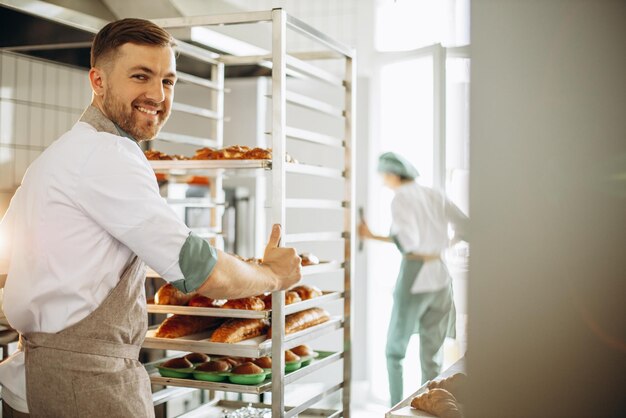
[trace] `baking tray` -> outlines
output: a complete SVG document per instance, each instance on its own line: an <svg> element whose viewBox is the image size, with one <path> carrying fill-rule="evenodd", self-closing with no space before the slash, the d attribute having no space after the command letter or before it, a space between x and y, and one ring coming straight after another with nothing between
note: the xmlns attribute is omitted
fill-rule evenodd
<svg viewBox="0 0 626 418"><path fill-rule="evenodd" d="M271 169L271 160L150 160L149 163L154 170L183 170L228 169Z"/></svg>
<svg viewBox="0 0 626 418"><path fill-rule="evenodd" d="M271 310L256 311L236 309L210 308L169 305L157 305L151 303L147 304L147 313L160 314L168 314L168 313L185 315L204 316L232 318L247 318L266 319L271 317ZM322 296L291 304L285 306L285 315L297 312L326 303L330 301L339 299L343 296L341 292L333 291L324 291Z"/></svg>
<svg viewBox="0 0 626 418"><path fill-rule="evenodd" d="M188 387L200 389L243 393L260 394L271 390L271 378L257 385L244 385L221 382L211 382L192 379L185 379L161 377L155 365L168 359L164 359L157 362L153 362L145 365L147 371L150 376L152 384L165 386ZM339 352L315 351L320 355L308 365L289 373L285 373L285 383L287 384L295 381L309 374L337 361L343 357L343 353Z"/></svg>
<svg viewBox="0 0 626 418"><path fill-rule="evenodd" d="M267 339L265 335L235 343L219 343L211 342L207 340L211 335L213 330L173 339L154 337L157 326L148 329L143 345L144 348L199 352L217 355L247 357L261 357L271 352L271 339ZM342 317L332 317L329 321L292 334L286 335L284 341L284 348L288 349L306 342L307 341L328 333L340 328L342 324Z"/></svg>
<svg viewBox="0 0 626 418"><path fill-rule="evenodd" d="M223 418L225 412L231 412L243 407L250 406L248 405L258 408L264 408L271 409L271 405L241 401L216 400L216 401L202 405L196 409L179 416L178 418ZM336 418L341 415L341 411L326 409L310 408L300 412L297 416L300 418ZM289 411L292 407L287 406L285 409Z"/></svg>

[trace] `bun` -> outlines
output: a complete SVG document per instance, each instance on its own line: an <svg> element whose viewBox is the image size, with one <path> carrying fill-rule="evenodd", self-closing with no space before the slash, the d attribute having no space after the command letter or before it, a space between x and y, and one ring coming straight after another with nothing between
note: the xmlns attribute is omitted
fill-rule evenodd
<svg viewBox="0 0 626 418"><path fill-rule="evenodd" d="M155 304L160 305L180 305L178 306L186 305L191 298L196 294L193 293L187 294L179 290L170 283L167 283L159 288L155 295Z"/></svg>
<svg viewBox="0 0 626 418"><path fill-rule="evenodd" d="M272 359L267 356L256 359L254 362L256 365L264 369L270 369L272 366Z"/></svg>
<svg viewBox="0 0 626 418"><path fill-rule="evenodd" d="M300 256L302 260L301 265L303 266L316 265L320 262L318 257L311 253L301 253Z"/></svg>
<svg viewBox="0 0 626 418"><path fill-rule="evenodd" d="M456 399L458 401L462 403L466 402L467 388L467 376L462 373L457 373L453 375L441 380L437 381L431 381L427 384L428 389L435 389L437 388L446 390L452 394Z"/></svg>
<svg viewBox="0 0 626 418"><path fill-rule="evenodd" d="M233 367L232 373L235 374L247 374L245 375L259 374L264 372L264 370L255 364L251 362L246 362L234 368Z"/></svg>
<svg viewBox="0 0 626 418"><path fill-rule="evenodd" d="M285 305L288 305L294 303L301 302L302 300L297 292L291 291L286 291L285 294ZM271 293L262 297L262 299L265 304L265 309L271 309L272 307L272 295Z"/></svg>
<svg viewBox="0 0 626 418"><path fill-rule="evenodd" d="M194 307L213 307L214 305L214 300L210 298L200 295L195 295L189 300L188 305Z"/></svg>
<svg viewBox="0 0 626 418"><path fill-rule="evenodd" d="M314 286L304 285L300 285L291 289L291 291L297 292L302 300L306 300L321 296L323 295L323 292L318 288Z"/></svg>
<svg viewBox="0 0 626 418"><path fill-rule="evenodd" d="M212 361L206 362L196 366L195 370L199 371L208 372L228 372L232 367L230 363L226 361L222 360L214 360Z"/></svg>
<svg viewBox="0 0 626 418"><path fill-rule="evenodd" d="M312 308L289 315L285 319L285 334L291 334L308 328L328 321L330 317L329 313L325 310L321 308ZM272 334L271 326L268 334L268 338L271 338Z"/></svg>
<svg viewBox="0 0 626 418"><path fill-rule="evenodd" d="M423 393L412 399L411 403L411 407L422 410L441 418L463 418L457 401L451 393L443 389L436 388Z"/></svg>
<svg viewBox="0 0 626 418"><path fill-rule="evenodd" d="M292 352L297 355L301 357L305 357L312 356L314 353L312 349L307 345L301 345L291 349Z"/></svg>
<svg viewBox="0 0 626 418"><path fill-rule="evenodd" d="M169 360L160 365L163 367L175 369L184 369L193 367L193 365L190 361L183 357L179 358L177 358Z"/></svg>
<svg viewBox="0 0 626 418"><path fill-rule="evenodd" d="M156 337L165 338L177 338L196 333L215 327L221 323L221 319L210 317L202 316L176 315L166 318L158 328L155 334Z"/></svg>
<svg viewBox="0 0 626 418"><path fill-rule="evenodd" d="M188 360L192 363L202 363L207 362L210 360L209 356L203 353L199 353L195 352L194 353L190 353L184 356L184 358Z"/></svg>
<svg viewBox="0 0 626 418"><path fill-rule="evenodd" d="M263 334L267 328L267 322L260 319L230 319L223 324L217 329L213 333L211 337L211 342L228 343L234 343L259 336Z"/></svg>
<svg viewBox="0 0 626 418"><path fill-rule="evenodd" d="M228 309L235 309L250 310L259 311L265 309L265 303L259 298L255 296L252 297L229 300L221 308Z"/></svg>
<svg viewBox="0 0 626 418"><path fill-rule="evenodd" d="M290 350L286 350L285 353L285 362L296 362L300 360L301 358L292 351Z"/></svg>
<svg viewBox="0 0 626 418"><path fill-rule="evenodd" d="M233 367L237 366L243 362L239 359L234 357L225 357L220 360L227 362Z"/></svg>

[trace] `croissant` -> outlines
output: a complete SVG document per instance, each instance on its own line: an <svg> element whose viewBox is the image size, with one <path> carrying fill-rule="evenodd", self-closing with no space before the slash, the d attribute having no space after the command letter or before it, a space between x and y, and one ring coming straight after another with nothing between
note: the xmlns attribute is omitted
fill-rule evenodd
<svg viewBox="0 0 626 418"><path fill-rule="evenodd" d="M179 290L170 283L168 283L160 287L155 295L155 303L158 305L186 305L189 301L196 293L191 293L187 294Z"/></svg>
<svg viewBox="0 0 626 418"><path fill-rule="evenodd" d="M446 390L435 388L419 395L412 399L411 403L411 407L422 410L441 418L463 418L458 402L452 394Z"/></svg>
<svg viewBox="0 0 626 418"><path fill-rule="evenodd" d="M431 381L427 384L428 389L433 389L437 388L444 389L451 393L459 402L463 403L466 401L467 383L467 376L462 373L457 373L453 375L441 380L437 381Z"/></svg>
<svg viewBox="0 0 626 418"><path fill-rule="evenodd" d="M221 308L228 309L235 309L252 310L259 311L265 309L265 303L259 298L255 296L252 297L230 300L223 304Z"/></svg>
<svg viewBox="0 0 626 418"><path fill-rule="evenodd" d="M158 328L155 334L156 337L167 338L177 338L197 333L214 327L218 325L223 321L219 318L201 316L179 315L175 314L170 317L166 318Z"/></svg>
<svg viewBox="0 0 626 418"><path fill-rule="evenodd" d="M223 324L217 329L213 333L211 337L211 342L228 343L234 343L259 336L263 334L267 328L267 322L260 319L230 319Z"/></svg>

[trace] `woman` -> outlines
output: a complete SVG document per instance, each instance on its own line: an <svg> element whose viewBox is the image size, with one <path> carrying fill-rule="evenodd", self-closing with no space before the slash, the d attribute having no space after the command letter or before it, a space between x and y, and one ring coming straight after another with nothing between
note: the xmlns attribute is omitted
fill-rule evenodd
<svg viewBox="0 0 626 418"><path fill-rule="evenodd" d="M420 333L420 357L423 383L439 375L442 362L442 346L446 337L455 337L455 310L450 276L441 258L442 252L449 246L448 225L453 224L458 239L462 237L468 218L442 194L432 189L419 185L415 180L419 173L407 160L397 154L389 152L379 156L378 172L382 175L384 184L395 192L391 207L393 219L390 236L379 236L372 233L364 221L359 226L360 237L387 242L394 242L403 255L402 261L393 296L394 301L387 339L386 353L392 406L400 402L403 395L403 372L402 365L410 338L413 334Z"/></svg>

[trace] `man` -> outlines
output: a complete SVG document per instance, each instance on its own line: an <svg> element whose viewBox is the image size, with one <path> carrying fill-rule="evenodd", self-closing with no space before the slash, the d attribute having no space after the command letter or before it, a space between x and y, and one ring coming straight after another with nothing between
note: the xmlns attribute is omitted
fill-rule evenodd
<svg viewBox="0 0 626 418"><path fill-rule="evenodd" d="M125 19L106 25L93 40L89 77L93 91L93 101L76 125L48 148L29 168L0 226L0 232L8 244L0 254L0 275L5 273L4 310L11 325L20 332L21 349L0 365L0 383L3 387L3 412L5 417L43 416L58 417L148 417L154 415L149 379L137 357L147 326L144 289L145 261L166 280L185 292L195 291L212 298L238 298L287 288L301 280L300 260L293 248L278 248L281 234L280 226L274 225L261 265L248 264L211 247L183 224L160 196L154 174L136 142L154 138L170 114L176 80L176 69L172 37L161 28L145 20Z"/></svg>
<svg viewBox="0 0 626 418"><path fill-rule="evenodd" d="M403 255L402 261L393 296L394 300L387 339L386 355L392 406L400 402L403 396L403 363L410 338L415 333L420 333L420 358L423 383L439 375L442 361L442 347L446 336L455 337L455 311L450 277L440 255L449 246L448 225L453 224L458 238L462 238L467 222L467 217L443 195L429 188L421 186L415 180L419 172L405 159L397 154L389 152L381 155L379 159L378 170L382 175L385 185L396 192L391 206L392 214L392 224L390 236L378 236L373 234L364 221L358 226L361 237L387 242L394 242Z"/></svg>

